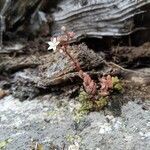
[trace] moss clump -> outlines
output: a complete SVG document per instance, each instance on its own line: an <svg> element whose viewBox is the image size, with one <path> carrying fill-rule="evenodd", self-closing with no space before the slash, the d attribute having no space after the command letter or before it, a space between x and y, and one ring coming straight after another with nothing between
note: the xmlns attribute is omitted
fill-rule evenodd
<svg viewBox="0 0 150 150"><path fill-rule="evenodd" d="M93 96L92 98L92 96L88 94L82 89L81 91L80 89L79 98L78 96L79 100L79 101L81 105L78 109L76 109L75 113L75 117L78 123L83 117L83 116L92 111L98 111L102 109L107 105L109 100L110 100L110 96L109 95L107 96L99 96L101 95ZM113 87L110 90L110 95L114 95L117 91L117 93L121 93L123 91L123 87L121 81L117 78L119 77L112 77L112 83Z"/></svg>
<svg viewBox="0 0 150 150"><path fill-rule="evenodd" d="M103 109L108 103L108 97L101 97L100 99L95 101L96 104L95 108L97 111Z"/></svg>
<svg viewBox="0 0 150 150"><path fill-rule="evenodd" d="M121 81L117 78L119 77L112 77L112 79L113 89L111 90L121 92L123 91L123 87Z"/></svg>
<svg viewBox="0 0 150 150"><path fill-rule="evenodd" d="M79 97L80 107L76 108L74 112L74 118L75 122L79 123L83 118L84 120L84 116L89 113L92 108L93 104L92 105L92 100L91 102L89 96L86 92L82 91L81 91L79 95Z"/></svg>
<svg viewBox="0 0 150 150"><path fill-rule="evenodd" d="M106 97L102 97L97 100L90 98L90 97L86 92L82 91L82 93L81 91L79 95L79 99L81 106L77 109L75 110L74 119L77 123L78 123L85 118L83 117L89 113L89 112L94 111L98 111L102 109L106 106L108 102L108 98Z"/></svg>
<svg viewBox="0 0 150 150"><path fill-rule="evenodd" d="M85 112L87 113L91 111L95 111L95 110L97 111L102 109L106 106L108 102L108 98L106 97L102 97L97 100L93 98L90 97L86 92L82 90L79 95L79 100L81 104L81 106L79 110L77 110L81 112Z"/></svg>
<svg viewBox="0 0 150 150"><path fill-rule="evenodd" d="M67 135L66 138L67 142L71 143L72 144L76 141L81 142L81 140L82 140L80 136L76 135Z"/></svg>
<svg viewBox="0 0 150 150"><path fill-rule="evenodd" d="M88 111L92 109L93 105L92 98L91 100L89 96L85 91L81 91L79 95L79 101L81 104L80 112L81 111Z"/></svg>
<svg viewBox="0 0 150 150"><path fill-rule="evenodd" d="M14 140L10 139L8 139L4 141L0 141L0 150L5 149L7 145L8 144L12 142Z"/></svg>

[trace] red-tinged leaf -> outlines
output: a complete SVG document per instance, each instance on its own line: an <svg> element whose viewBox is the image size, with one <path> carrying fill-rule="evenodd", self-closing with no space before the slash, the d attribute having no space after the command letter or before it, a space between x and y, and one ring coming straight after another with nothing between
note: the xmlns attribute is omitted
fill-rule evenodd
<svg viewBox="0 0 150 150"><path fill-rule="evenodd" d="M109 75L105 76L107 77L104 76L100 79L99 79L101 87L100 90L100 94L101 96L105 96L109 95L109 90L113 88L113 86L112 77Z"/></svg>

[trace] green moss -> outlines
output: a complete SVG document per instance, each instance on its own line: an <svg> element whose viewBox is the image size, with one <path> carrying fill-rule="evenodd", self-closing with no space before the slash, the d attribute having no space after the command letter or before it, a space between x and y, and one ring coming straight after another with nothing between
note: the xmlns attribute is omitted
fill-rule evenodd
<svg viewBox="0 0 150 150"><path fill-rule="evenodd" d="M80 121L84 119L84 116L88 113L86 111L82 112L84 111L77 111L79 110L75 111L74 116L73 118L76 123L80 123Z"/></svg>
<svg viewBox="0 0 150 150"><path fill-rule="evenodd" d="M79 102L81 103L81 107L79 108L78 113L86 114L91 111L95 111L95 110L97 111L102 109L106 106L108 102L108 98L106 97L102 97L97 100L93 98L90 98L90 97L86 92L82 90L79 95Z"/></svg>
<svg viewBox="0 0 150 150"><path fill-rule="evenodd" d="M84 102L85 102L89 100L89 96L85 91L81 90L79 94L79 102L83 103Z"/></svg>
<svg viewBox="0 0 150 150"><path fill-rule="evenodd" d="M75 115L75 119L78 123L84 116L85 115L92 111L98 111L102 109L107 105L109 100L109 96L105 97L97 96L94 98L89 95L82 89L79 94L79 97L78 98L81 105L77 110L76 108ZM112 80L113 86L111 94L113 95L114 91L115 92L119 93L123 91L123 89L122 82L117 78L119 77L112 77Z"/></svg>
<svg viewBox="0 0 150 150"><path fill-rule="evenodd" d="M114 88L116 90L120 92L124 91L123 90L123 87L121 83L119 83L115 85Z"/></svg>
<svg viewBox="0 0 150 150"><path fill-rule="evenodd" d="M82 140L80 136L76 135L67 135L66 138L67 142L71 143L72 145L74 142L75 141L81 142L81 140Z"/></svg>
<svg viewBox="0 0 150 150"><path fill-rule="evenodd" d="M112 77L113 89L114 90L120 92L124 91L123 90L123 87L121 81L117 78L119 77Z"/></svg>
<svg viewBox="0 0 150 150"><path fill-rule="evenodd" d="M59 113L56 111L49 111L45 113L48 114L46 115L51 117Z"/></svg>
<svg viewBox="0 0 150 150"><path fill-rule="evenodd" d="M108 103L108 97L102 97L98 100L94 102L96 103L95 108L96 110L100 110L104 108Z"/></svg>
<svg viewBox="0 0 150 150"><path fill-rule="evenodd" d="M114 85L119 82L120 82L120 81L117 76L113 77L112 76L112 81L113 85Z"/></svg>
<svg viewBox="0 0 150 150"><path fill-rule="evenodd" d="M8 144L12 142L12 139L8 139L4 141L0 141L0 150L5 149L5 148L7 145Z"/></svg>

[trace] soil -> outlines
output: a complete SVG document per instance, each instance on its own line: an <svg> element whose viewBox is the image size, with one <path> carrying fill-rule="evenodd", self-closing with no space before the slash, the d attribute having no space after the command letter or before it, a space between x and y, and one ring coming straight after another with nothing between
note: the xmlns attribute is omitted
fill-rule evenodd
<svg viewBox="0 0 150 150"><path fill-rule="evenodd" d="M129 68L133 67L131 68L142 67L150 67L150 43L148 42L142 45L143 46L135 47L115 47L112 51L113 58L115 62L121 64L123 66L129 67Z"/></svg>

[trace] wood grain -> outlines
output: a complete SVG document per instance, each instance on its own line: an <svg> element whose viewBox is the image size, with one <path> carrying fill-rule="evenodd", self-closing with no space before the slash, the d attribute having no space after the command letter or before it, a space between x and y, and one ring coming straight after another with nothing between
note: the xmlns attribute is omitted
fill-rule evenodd
<svg viewBox="0 0 150 150"><path fill-rule="evenodd" d="M134 16L138 15L139 14L143 14L147 11L150 11L150 0L62 0L58 5L59 9L52 14L54 19L54 22L52 28L52 34L56 35L60 33L60 30L61 26L65 25L68 29L69 30L74 31L76 34L76 38L92 37L96 37L100 38L104 36L119 36L128 35L135 31L144 29L144 27L142 27L136 28L134 22ZM145 7L143 6L147 6L149 7L145 9L141 9Z"/></svg>

